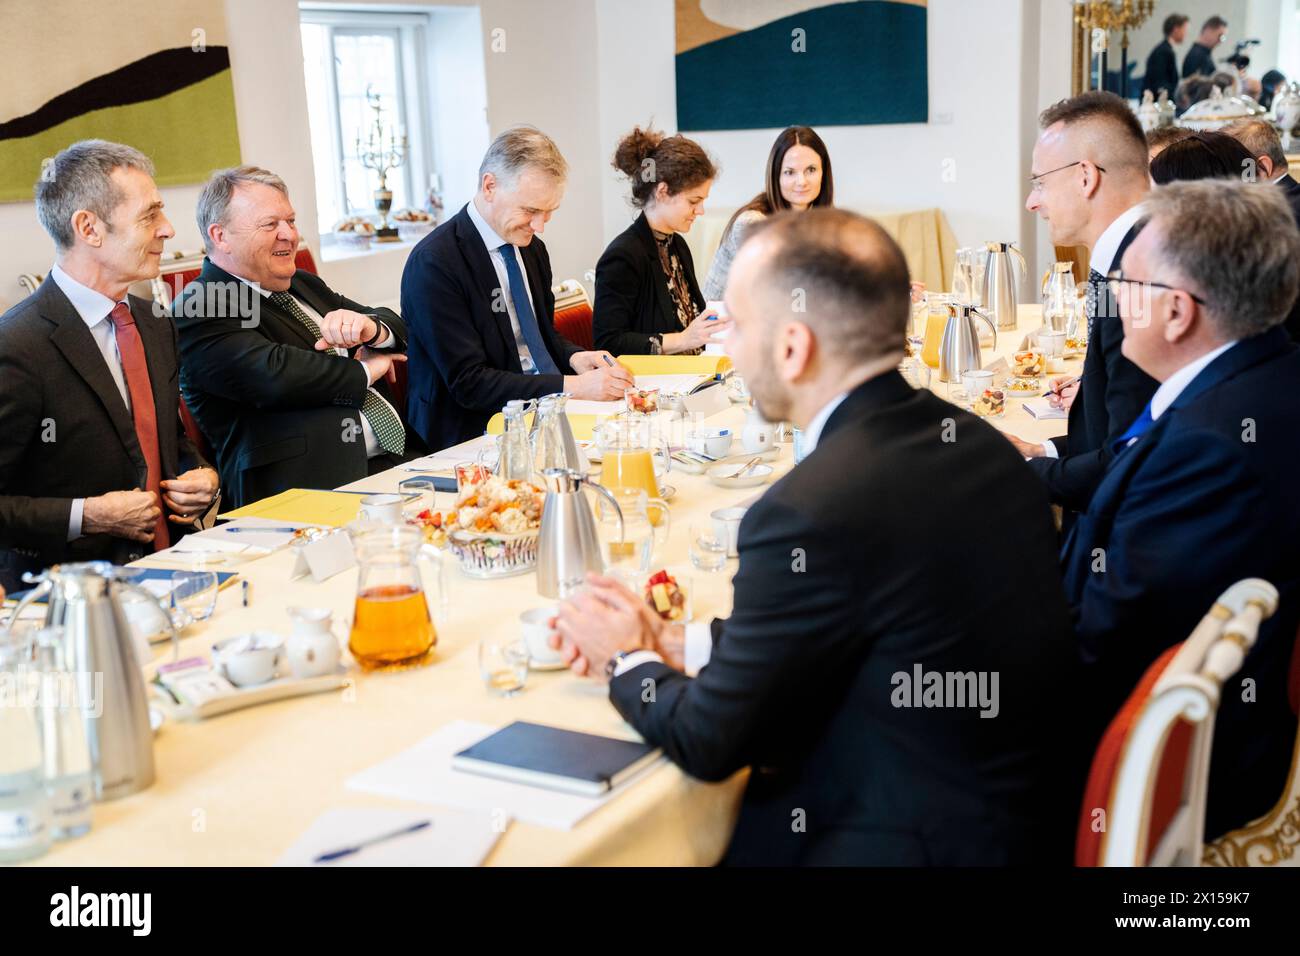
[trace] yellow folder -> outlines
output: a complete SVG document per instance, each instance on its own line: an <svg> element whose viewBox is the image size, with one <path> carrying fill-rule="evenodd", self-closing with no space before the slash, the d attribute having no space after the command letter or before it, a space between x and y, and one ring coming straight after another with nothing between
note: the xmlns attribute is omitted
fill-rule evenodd
<svg viewBox="0 0 1300 956"><path fill-rule="evenodd" d="M729 356L720 355L621 355L616 360L635 376L644 375L663 375L696 374L707 376L726 372L732 368L733 363Z"/></svg>
<svg viewBox="0 0 1300 956"><path fill-rule="evenodd" d="M573 414L565 412L576 440L588 440L592 439L597 416L590 414ZM498 412L490 419L485 431L491 435L501 435L504 431L504 417L502 413ZM532 413L525 415L525 424L529 429L532 425Z"/></svg>
<svg viewBox="0 0 1300 956"><path fill-rule="evenodd" d="M281 493L249 504L219 516L223 519L246 517L260 517L296 523L340 527L353 521L358 517L362 495L353 493L306 489L289 489Z"/></svg>

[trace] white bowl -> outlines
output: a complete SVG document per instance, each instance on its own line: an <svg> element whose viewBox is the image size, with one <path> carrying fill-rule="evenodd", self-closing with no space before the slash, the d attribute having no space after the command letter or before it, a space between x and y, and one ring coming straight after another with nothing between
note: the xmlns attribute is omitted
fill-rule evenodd
<svg viewBox="0 0 1300 956"><path fill-rule="evenodd" d="M716 485L725 488L746 488L758 486L766 483L774 471L772 466L760 463L753 465L743 477L738 474L745 469L745 462L729 462L711 466L706 473L710 481Z"/></svg>

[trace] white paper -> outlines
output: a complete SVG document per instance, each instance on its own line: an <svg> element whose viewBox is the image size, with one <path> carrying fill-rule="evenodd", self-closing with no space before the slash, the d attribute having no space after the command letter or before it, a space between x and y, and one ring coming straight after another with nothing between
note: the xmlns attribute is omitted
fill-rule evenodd
<svg viewBox="0 0 1300 956"><path fill-rule="evenodd" d="M335 867L378 866L478 866L482 864L508 825L510 818L500 815L442 810L417 811L363 808L339 808L322 813L277 862L275 866L312 866ZM331 862L314 864L315 857L424 821L431 820L432 826L367 847L358 852Z"/></svg>
<svg viewBox="0 0 1300 956"><path fill-rule="evenodd" d="M185 537L170 552L183 554L187 551L268 552L288 544L293 538L292 532L256 530L272 528L304 528L312 525L277 519L258 517L242 517ZM231 529L249 529L235 532Z"/></svg>
<svg viewBox="0 0 1300 956"><path fill-rule="evenodd" d="M316 582L320 583L340 572L354 567L356 563L355 554L350 538L346 534L337 532L316 537L297 550L295 562L290 575L291 579L297 579L310 573Z"/></svg>
<svg viewBox="0 0 1300 956"><path fill-rule="evenodd" d="M1048 399L1043 398L1024 400L1023 407L1028 414L1037 419L1043 420L1068 418L1068 411L1062 408L1056 408L1051 405Z"/></svg>
<svg viewBox="0 0 1300 956"><path fill-rule="evenodd" d="M481 452L496 449L496 436L483 435L403 464L401 468L406 471L425 472L453 472L456 464L466 462L476 462Z"/></svg>
<svg viewBox="0 0 1300 956"><path fill-rule="evenodd" d="M351 789L402 799L487 813L502 812L522 821L554 829L569 830L588 815L659 766L663 760L655 760L642 772L599 797L572 795L539 787L499 780L453 769L450 762L453 755L490 735L500 728L476 722L454 721L408 749L349 778L346 785Z"/></svg>

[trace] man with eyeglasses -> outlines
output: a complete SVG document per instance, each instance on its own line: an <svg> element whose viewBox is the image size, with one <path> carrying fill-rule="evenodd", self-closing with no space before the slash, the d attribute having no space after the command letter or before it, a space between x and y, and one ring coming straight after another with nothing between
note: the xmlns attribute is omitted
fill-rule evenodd
<svg viewBox="0 0 1300 956"><path fill-rule="evenodd" d="M1284 788L1296 733L1296 718L1288 702L1287 674L1300 618L1300 447L1300 353L1281 325L1300 287L1300 233L1281 192L1234 180L1215 179L1164 185L1146 202L1147 221L1127 250L1112 281L1124 329L1123 354L1160 383L1148 404L1113 444L1114 458L1062 551L1064 584L1096 709L1091 719L1098 734L1161 652L1184 640L1224 590L1242 578L1259 577L1278 587L1278 611L1264 623L1238 674L1222 688L1210 772L1206 835L1210 839L1268 812Z"/></svg>
<svg viewBox="0 0 1300 956"><path fill-rule="evenodd" d="M1145 136L1134 114L1119 96L1095 90L1056 104L1040 114L1041 133L1034 147L1027 208L1047 221L1054 246L1085 245L1091 253L1086 303L1089 345L1077 393L1069 408L1068 434L1038 445L1007 434L1048 488L1052 501L1063 506L1063 532L1068 532L1078 512L1084 510L1109 461L1109 445L1131 423L1154 392L1156 382L1121 355L1123 332L1113 301L1105 287L1105 278L1133 237L1133 227L1142 215L1140 204L1150 189Z"/></svg>

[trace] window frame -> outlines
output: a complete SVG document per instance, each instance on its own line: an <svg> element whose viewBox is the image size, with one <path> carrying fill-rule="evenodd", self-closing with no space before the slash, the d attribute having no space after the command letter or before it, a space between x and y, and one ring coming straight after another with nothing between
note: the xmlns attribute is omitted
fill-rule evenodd
<svg viewBox="0 0 1300 956"><path fill-rule="evenodd" d="M326 27L328 56L327 73L331 89L327 97L333 154L329 166L333 175L332 190L342 218L354 215L375 215L373 192L378 184L373 172L367 169L370 190L364 198L365 206L349 206L345 171L345 132L341 125L335 44L335 34L358 35L385 33L396 34L398 95L397 109L385 111L386 122L405 127L408 143L408 155L403 165L391 172L389 178L400 177L410 206L422 209L434 153L430 125L425 119L430 96L426 52L431 19L427 14L351 8L341 9L333 4L303 3L299 5L299 23ZM321 223L321 236L332 234L334 222ZM318 168L313 156L313 171Z"/></svg>

